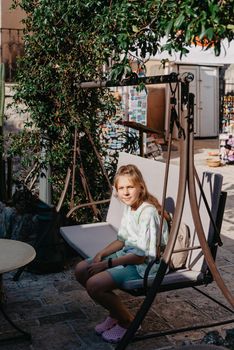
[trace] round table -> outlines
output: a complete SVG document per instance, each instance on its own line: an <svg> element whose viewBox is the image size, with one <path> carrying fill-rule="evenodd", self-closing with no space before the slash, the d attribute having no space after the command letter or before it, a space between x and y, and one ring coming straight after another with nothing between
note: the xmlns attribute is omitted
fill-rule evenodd
<svg viewBox="0 0 234 350"><path fill-rule="evenodd" d="M28 264L30 262L35 258L36 254L35 249L27 243L19 241L8 239L0 239L0 274L11 271Z"/></svg>
<svg viewBox="0 0 234 350"><path fill-rule="evenodd" d="M34 259L36 255L35 249L30 245L24 242L8 239L0 239L0 285L1 283L1 276L3 273L11 271L26 265ZM3 306L2 300L0 298L0 310L6 319L15 329L21 333L21 337L14 337L14 339L18 338L31 339L31 335L20 328L14 323L8 315ZM11 338L3 339L3 341L8 340L12 340L12 336Z"/></svg>

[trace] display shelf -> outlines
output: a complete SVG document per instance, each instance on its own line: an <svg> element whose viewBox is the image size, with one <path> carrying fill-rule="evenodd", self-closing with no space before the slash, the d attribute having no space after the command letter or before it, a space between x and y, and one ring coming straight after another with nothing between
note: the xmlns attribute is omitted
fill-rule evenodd
<svg viewBox="0 0 234 350"><path fill-rule="evenodd" d="M221 160L223 164L234 164L234 133L221 133L219 136L219 140L220 156Z"/></svg>
<svg viewBox="0 0 234 350"><path fill-rule="evenodd" d="M234 134L234 95L232 94L227 94L223 96L222 111L221 131L223 133Z"/></svg>

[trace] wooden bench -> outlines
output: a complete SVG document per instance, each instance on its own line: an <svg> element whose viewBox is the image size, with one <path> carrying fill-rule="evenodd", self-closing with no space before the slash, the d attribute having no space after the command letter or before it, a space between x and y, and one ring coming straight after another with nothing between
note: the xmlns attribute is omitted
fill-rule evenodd
<svg viewBox="0 0 234 350"><path fill-rule="evenodd" d="M123 209L122 203L112 194L108 211L107 217L105 222L61 227L60 232L67 243L78 252L80 256L84 258L93 256L105 246L115 240L122 215ZM166 274L160 287L160 291L181 288L212 282L212 277L203 256L202 249L190 250L185 268ZM161 201L162 197L163 187L165 172L165 163L124 153L120 153L118 163L118 167L124 164L134 164L139 168L143 175L149 191ZM222 182L222 175L205 171L204 173L198 173L202 186L205 195L214 220L220 230L226 198L226 194L221 192ZM212 250L215 259L216 247L215 231L198 186L197 187L197 194L201 219L208 242ZM179 167L175 165L170 165L166 201L166 209L173 214L176 203L179 172ZM195 230L188 198L188 194L186 194L183 216L182 221L189 226L192 246L199 246L198 239ZM126 282L122 288L134 294L143 287L143 279ZM148 278L149 287L153 279Z"/></svg>

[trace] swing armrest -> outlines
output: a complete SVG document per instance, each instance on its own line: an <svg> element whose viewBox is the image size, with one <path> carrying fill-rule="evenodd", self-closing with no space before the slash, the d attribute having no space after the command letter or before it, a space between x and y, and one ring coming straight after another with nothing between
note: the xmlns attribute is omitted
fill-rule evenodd
<svg viewBox="0 0 234 350"><path fill-rule="evenodd" d="M110 202L110 199L104 199L106 200L102 200L91 202L78 205L73 208L67 213L66 217L69 218L72 213L77 210L85 207L91 207L93 205L100 204L104 204Z"/></svg>

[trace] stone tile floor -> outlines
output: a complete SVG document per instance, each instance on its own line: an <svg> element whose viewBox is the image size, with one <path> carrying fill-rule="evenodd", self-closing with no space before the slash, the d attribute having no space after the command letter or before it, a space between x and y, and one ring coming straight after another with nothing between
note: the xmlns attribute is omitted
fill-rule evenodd
<svg viewBox="0 0 234 350"><path fill-rule="evenodd" d="M72 265L63 272L45 275L36 275L25 271L18 282L12 281L13 273L4 274L4 284L7 297L7 311L15 322L22 328L31 332L32 336L32 343L15 341L0 345L0 349L9 350L48 350L98 349L102 350L114 349L116 346L105 343L94 333L93 329L96 323L105 316L106 312L89 298L84 290L74 279ZM189 289L162 293L157 296L157 300L152 307L142 325L142 333L146 332L157 331L178 327L185 327L195 324L205 324L215 321L226 320L233 318L232 314L199 294L194 289ZM234 323L227 325L189 332L185 332L180 334L145 340L130 344L127 348L132 349L171 349L176 345L200 342L209 331L217 330L225 338L225 330L233 328ZM141 297L135 298L124 293L120 292L129 308L134 312L139 306L143 299ZM206 287L200 288L223 301L219 291L214 283ZM0 330L5 334L13 335L12 327L0 316ZM230 263L221 268L225 275L233 274L234 270L230 271Z"/></svg>
<svg viewBox="0 0 234 350"><path fill-rule="evenodd" d="M3 274L3 280L7 311L14 321L22 328L31 332L32 336L32 342L24 341L16 341L0 344L0 349L7 350L101 350L115 349L114 345L108 344L95 334L93 329L96 323L105 317L106 312L89 298L84 290L74 279L73 268L78 259L73 257L62 272L40 275L24 271L17 283L13 281L14 272ZM234 319L233 314L214 303L191 288L187 289L161 293L157 297L142 325L142 333L150 331L158 331L178 327L185 327L195 324L207 324L214 321ZM233 237L234 225L233 209L234 201L234 166L217 168L224 177L224 189L228 191L228 198L225 213L222 232L222 238L224 245L218 250L217 263L225 282L232 292L234 291L234 241ZM131 343L127 348L131 350L144 349L148 350L163 349L176 349L176 346L190 344L200 344L208 332L217 330L224 339L228 330L234 329L234 322L223 326L205 328L195 331L182 333ZM195 161L198 167L206 169L205 159L209 149L217 148L217 141L206 143L199 141L195 150ZM214 282L208 286L199 288L224 303L228 305ZM120 292L128 306L135 312L142 301L141 297L136 298ZM0 334L13 334L11 327L0 314ZM175 153L173 162L179 161Z"/></svg>

